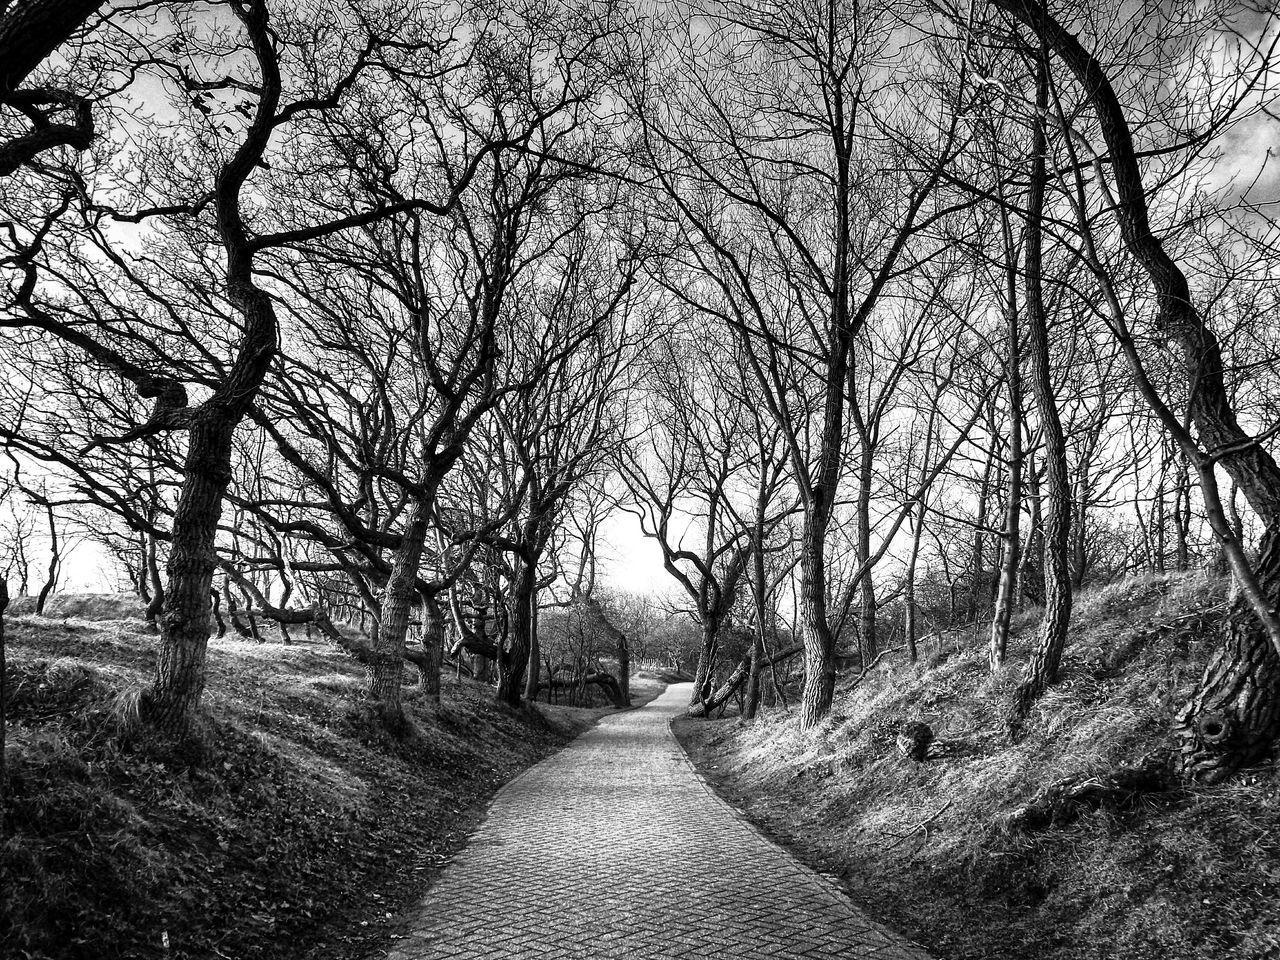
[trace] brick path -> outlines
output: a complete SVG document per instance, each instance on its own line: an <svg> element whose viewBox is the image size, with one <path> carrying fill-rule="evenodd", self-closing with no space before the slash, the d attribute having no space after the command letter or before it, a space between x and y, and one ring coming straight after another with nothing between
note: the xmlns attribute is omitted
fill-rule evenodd
<svg viewBox="0 0 1280 960"><path fill-rule="evenodd" d="M675 960L783 960L787 958L874 958L878 960L927 960L928 954L859 913L839 890L754 831L702 783L667 727L687 702L689 687L682 683L639 710L607 716L561 752L526 772L497 794L485 823L427 894L407 930L389 955L392 960L528 958L532 960Z"/></svg>

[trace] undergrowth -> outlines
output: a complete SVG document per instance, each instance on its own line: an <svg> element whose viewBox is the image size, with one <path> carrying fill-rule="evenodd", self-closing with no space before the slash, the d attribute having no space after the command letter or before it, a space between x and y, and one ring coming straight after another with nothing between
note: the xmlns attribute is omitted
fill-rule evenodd
<svg viewBox="0 0 1280 960"><path fill-rule="evenodd" d="M855 689L840 689L830 716L816 731L800 731L796 716L777 711L745 727L735 720L680 723L678 732L709 778L756 822L820 869L841 878L853 897L872 913L946 958L1076 958L1276 960L1280 953L1280 776L1273 763L1225 785L1146 794L1134 806L1105 806L1068 825L1032 833L1009 828L1009 815L1043 788L1067 776L1099 774L1172 753L1172 717L1192 691L1216 642L1215 627L1226 611L1223 582L1189 575L1138 578L1080 596L1060 682L1037 704L1021 743L1009 745L1001 722L1035 632L1036 614L1019 617L1007 667L993 677L968 633L940 637L915 666L901 661L884 664ZM931 760L919 764L899 757L893 742L908 719L929 723L938 738Z"/></svg>

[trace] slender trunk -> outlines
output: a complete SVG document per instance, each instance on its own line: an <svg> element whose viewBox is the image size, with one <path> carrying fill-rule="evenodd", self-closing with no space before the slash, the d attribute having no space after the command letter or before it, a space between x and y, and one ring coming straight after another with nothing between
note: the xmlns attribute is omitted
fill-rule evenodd
<svg viewBox="0 0 1280 960"><path fill-rule="evenodd" d="M1044 572L1045 586L1044 612L1037 643L1008 715L1009 734L1016 737L1033 704L1057 678L1070 619L1072 599L1068 551L1071 528L1071 491L1067 471L1067 448L1053 389L1047 321L1041 287L1043 228L1042 220L1046 179L1046 137L1043 118L1048 106L1048 65L1042 62L1037 69L1037 112L1034 119L1025 258L1025 281L1033 391L1045 446Z"/></svg>
<svg viewBox="0 0 1280 960"><path fill-rule="evenodd" d="M226 624L221 615L220 606L220 593L215 587L211 591L211 609L212 615L217 625L217 637L222 638L226 632ZM230 604L230 596L228 593L228 599Z"/></svg>
<svg viewBox="0 0 1280 960"><path fill-rule="evenodd" d="M242 638L249 639L251 635L248 629L242 621L239 612L239 604L235 590L228 579L224 584L226 600L227 600L228 616L235 631Z"/></svg>
<svg viewBox="0 0 1280 960"><path fill-rule="evenodd" d="M981 607L982 586L985 576L985 535L991 486L991 475L996 455L996 446L993 440L985 462L977 502L970 563L971 573L968 608L968 619L976 621Z"/></svg>
<svg viewBox="0 0 1280 960"><path fill-rule="evenodd" d="M50 539L50 557L46 579L38 595L36 605L36 614L43 616L47 601L56 586L60 561L60 547L58 537L56 519L52 505L46 501L45 507Z"/></svg>
<svg viewBox="0 0 1280 960"><path fill-rule="evenodd" d="M858 464L858 485L855 509L856 525L854 551L857 568L864 571L859 586L858 644L862 664L870 663L877 654L876 617L877 607L872 569L865 566L871 558L871 501L874 476L874 447L871 433L863 419L861 411L855 400L850 402L850 418L856 427L860 441L860 454Z"/></svg>
<svg viewBox="0 0 1280 960"><path fill-rule="evenodd" d="M766 623L766 575L763 538L763 517L758 509L752 555L752 574L751 579L756 628L753 643L743 716L748 720L754 719L758 711L760 699Z"/></svg>
<svg viewBox="0 0 1280 960"><path fill-rule="evenodd" d="M1176 547L1175 563L1178 571L1186 571L1190 565L1189 543L1191 519L1191 481L1185 457L1179 457L1176 482L1175 517Z"/></svg>
<svg viewBox="0 0 1280 960"><path fill-rule="evenodd" d="M924 519L924 506L922 502L918 502L912 506L911 523L911 539L908 560L904 576L904 635L909 661L915 664L918 660L917 641L918 637L917 610L915 588L916 571Z"/></svg>
<svg viewBox="0 0 1280 960"><path fill-rule="evenodd" d="M368 669L370 698L378 704L386 721L393 725L403 721L402 693L405 645L428 523L427 509L421 499L415 499L411 506L384 593L379 628L371 641L372 652Z"/></svg>
<svg viewBox="0 0 1280 960"><path fill-rule="evenodd" d="M631 660L629 639L623 631L615 630L614 633L616 657L618 665L619 675L618 679L620 698L623 706L631 706L630 682Z"/></svg>
<svg viewBox="0 0 1280 960"><path fill-rule="evenodd" d="M1020 606L1030 602L1039 603L1043 598L1043 584L1035 581L1043 578L1036 576L1043 570L1043 524L1041 506L1041 492L1039 467L1029 451L1025 457L1023 476L1027 490L1027 499L1029 511L1029 526L1017 578Z"/></svg>
<svg viewBox="0 0 1280 960"><path fill-rule="evenodd" d="M246 592L242 597L245 602L245 615L248 622L249 632L249 637L260 644L263 640L254 611L252 599Z"/></svg>
<svg viewBox="0 0 1280 960"><path fill-rule="evenodd" d="M1076 485L1077 492L1074 501L1071 547L1071 585L1074 590L1083 588L1088 572L1087 533L1087 508L1092 495L1092 490L1089 482L1088 467L1085 462L1078 466L1079 474Z"/></svg>
<svg viewBox="0 0 1280 960"><path fill-rule="evenodd" d="M1011 617L1016 596L1021 544L1020 524L1022 501L1022 471L1023 465L1022 442L1023 419L1019 340L1020 336L1016 295L1017 283L1015 251L1012 231L1006 211L1001 210L1001 222L1007 252L1006 287L1006 386L1009 405L1009 454L1005 517L1003 535L1004 539L998 589L996 596L988 650L989 667L994 674L1005 662Z"/></svg>

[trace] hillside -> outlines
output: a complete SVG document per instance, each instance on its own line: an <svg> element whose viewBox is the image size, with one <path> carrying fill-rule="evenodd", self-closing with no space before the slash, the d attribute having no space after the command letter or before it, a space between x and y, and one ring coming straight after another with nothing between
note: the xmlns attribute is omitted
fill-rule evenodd
<svg viewBox="0 0 1280 960"><path fill-rule="evenodd" d="M1000 716L1019 671L988 675L980 636L962 630L926 647L922 663L886 662L855 689L840 689L831 715L815 735L801 735L795 716L778 711L747 727L734 720L677 722L677 732L704 774L757 825L817 868L842 880L851 896L873 915L952 960L1223 958L1261 960L1280 957L1280 775L1274 763L1224 786L1151 792L1084 812L1073 822L1032 830L1010 824L1010 814L1045 787L1070 775L1104 773L1171 750L1170 721L1191 690L1211 649L1213 624L1223 615L1224 583L1190 575L1133 579L1079 597L1061 683L1042 700L1021 743L1011 747L1001 734ZM893 741L902 724L913 719L930 724L939 741L924 764L899 757ZM1018 668L1035 631L1036 614L1021 616L1010 660Z"/></svg>
<svg viewBox="0 0 1280 960"><path fill-rule="evenodd" d="M490 688L446 678L442 706L432 709L406 690L417 735L395 741L368 720L360 707L361 667L325 645L211 641L208 704L212 753L198 758L172 756L143 739L131 716L137 687L149 677L154 641L137 620L91 621L8 617L10 811L0 855L0 942L4 958L290 957L331 959L366 956L393 935L400 909L416 901L426 882L461 844L499 786L585 728L604 711L545 707L519 712L496 706ZM51 609L110 614L113 605L99 598ZM657 684L636 683L639 701L656 692Z"/></svg>

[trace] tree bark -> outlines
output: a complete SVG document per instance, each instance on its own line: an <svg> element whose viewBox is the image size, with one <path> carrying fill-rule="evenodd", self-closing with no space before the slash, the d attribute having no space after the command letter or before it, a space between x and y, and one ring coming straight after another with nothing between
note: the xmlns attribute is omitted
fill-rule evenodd
<svg viewBox="0 0 1280 960"><path fill-rule="evenodd" d="M1028 202L1025 262L1025 285L1033 391L1045 448L1044 564L1045 602L1038 640L1020 687L1016 691L1008 716L1009 735L1016 737L1033 704L1057 678L1070 619L1072 600L1069 555L1071 524L1071 491L1067 471L1067 450L1052 381L1048 327L1041 284L1044 204L1047 142L1043 118L1048 108L1048 64L1041 62L1037 71L1037 111L1033 124L1032 159Z"/></svg>
<svg viewBox="0 0 1280 960"><path fill-rule="evenodd" d="M1023 452L1022 447L1023 414L1020 363L1020 336L1017 301L1016 251L1007 212L1001 209L1001 223L1007 254L1006 279L1006 385L1009 408L1009 453L1002 559L988 649L989 668L994 674L1005 662L1011 617L1017 593L1017 582L1020 566Z"/></svg>
<svg viewBox="0 0 1280 960"><path fill-rule="evenodd" d="M427 665L419 667L421 673L423 693L428 701L438 703L440 699L441 685L441 668L444 640L444 613L436 594L428 593L422 598L423 622L423 634L422 643L427 659Z"/></svg>
<svg viewBox="0 0 1280 960"><path fill-rule="evenodd" d="M530 702L536 701L537 693L540 688L541 652L538 628L538 610L536 601L531 603L530 615L529 647L528 663L524 687L524 698Z"/></svg>
<svg viewBox="0 0 1280 960"><path fill-rule="evenodd" d="M754 719L757 714L760 700L764 653L764 643L767 608L767 588L763 536L762 512L758 507L754 541L752 548L752 593L756 623L756 628L753 641L744 707L744 717L748 720ZM762 501L760 496L758 504Z"/></svg>
<svg viewBox="0 0 1280 960"><path fill-rule="evenodd" d="M985 577L985 534L991 486L991 475L996 455L996 446L993 438L984 466L976 509L970 564L971 572L967 613L969 620L976 620L980 612L983 581Z"/></svg>
<svg viewBox="0 0 1280 960"><path fill-rule="evenodd" d="M146 571L144 575L150 578L151 589L144 615L145 621L154 629L158 629L158 619L163 609L165 596L164 583L160 571L157 554L156 538L148 534L147 539L146 564Z"/></svg>
<svg viewBox="0 0 1280 960"><path fill-rule="evenodd" d="M917 610L915 589L916 571L924 519L924 504L918 501L912 508L911 538L908 560L904 574L904 618L903 629L909 661L915 664L918 660L917 641L918 637Z"/></svg>
<svg viewBox="0 0 1280 960"><path fill-rule="evenodd" d="M537 562L523 556L519 562L512 591L511 624L506 643L502 647L498 661L497 700L517 707L521 702L525 675L529 661L533 623L533 605L536 601Z"/></svg>
<svg viewBox="0 0 1280 960"><path fill-rule="evenodd" d="M836 670L833 639L827 617L826 600L825 537L829 510L820 502L808 511L802 533L801 550L800 623L805 649L804 665L805 681L800 704L800 725L804 730L816 726L829 710L833 699Z"/></svg>
<svg viewBox="0 0 1280 960"><path fill-rule="evenodd" d="M428 524L427 510L421 500L415 499L412 504L384 593L379 628L373 640L373 654L369 668L369 696L377 704L388 722L394 724L403 720L402 690L407 632L416 592L416 585Z"/></svg>
<svg viewBox="0 0 1280 960"><path fill-rule="evenodd" d="M720 619L712 613L704 613L701 622L701 630L702 638L690 702L692 708L712 695L717 661L720 627Z"/></svg>

